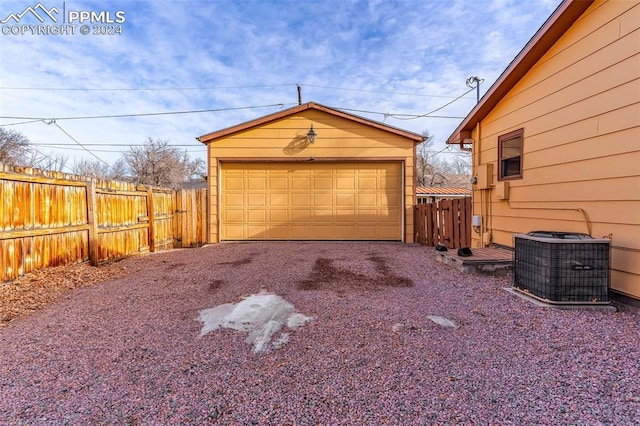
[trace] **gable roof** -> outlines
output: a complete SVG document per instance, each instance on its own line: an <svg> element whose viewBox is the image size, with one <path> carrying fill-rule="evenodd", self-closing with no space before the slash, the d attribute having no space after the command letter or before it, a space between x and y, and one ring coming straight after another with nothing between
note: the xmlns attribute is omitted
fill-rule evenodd
<svg viewBox="0 0 640 426"><path fill-rule="evenodd" d="M471 132L478 122L482 121L495 107L502 99L522 78L530 69L573 24L595 0L564 0L508 66L447 140L448 144L462 144L464 139L471 137Z"/></svg>
<svg viewBox="0 0 640 426"><path fill-rule="evenodd" d="M205 144L222 137L255 127L299 113L308 110L317 110L355 122L402 136L414 140L415 143L419 143L425 140L425 137L416 133L400 129L389 125L365 118L312 102L308 102L303 104L249 121L230 127L206 134L195 139Z"/></svg>

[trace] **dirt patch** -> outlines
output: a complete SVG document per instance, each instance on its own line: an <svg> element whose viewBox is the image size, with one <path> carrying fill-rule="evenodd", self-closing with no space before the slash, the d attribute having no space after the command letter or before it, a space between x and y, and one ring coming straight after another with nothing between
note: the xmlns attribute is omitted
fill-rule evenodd
<svg viewBox="0 0 640 426"><path fill-rule="evenodd" d="M208 289L211 291L215 291L222 287L226 282L223 280L217 279L215 279L210 282Z"/></svg>
<svg viewBox="0 0 640 426"><path fill-rule="evenodd" d="M227 265L236 266L234 267L250 264L253 260L253 256L250 256L234 261L219 262L218 265Z"/></svg>
<svg viewBox="0 0 640 426"><path fill-rule="evenodd" d="M367 262L352 260L345 260L322 258L317 259L308 278L298 283L297 288L304 290L332 290L340 292L351 290L374 290L383 287L411 287L415 284L411 279L395 275L388 266L386 259L377 255L367 257Z"/></svg>
<svg viewBox="0 0 640 426"><path fill-rule="evenodd" d="M128 273L124 268L115 263L93 268L88 263L54 267L36 271L26 274L12 281L0 283L0 327L17 318L22 317L41 309L59 298L69 291L75 288L90 286L103 281L124 276Z"/></svg>

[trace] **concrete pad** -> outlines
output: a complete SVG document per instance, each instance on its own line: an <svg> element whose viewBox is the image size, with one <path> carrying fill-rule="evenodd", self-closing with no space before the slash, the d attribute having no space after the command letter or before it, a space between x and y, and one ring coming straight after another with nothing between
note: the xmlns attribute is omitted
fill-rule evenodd
<svg viewBox="0 0 640 426"><path fill-rule="evenodd" d="M595 311L607 313L612 313L617 311L614 305L606 304L557 304L547 303L520 291L512 287L502 288L504 290L539 307L552 308L550 309L569 310Z"/></svg>

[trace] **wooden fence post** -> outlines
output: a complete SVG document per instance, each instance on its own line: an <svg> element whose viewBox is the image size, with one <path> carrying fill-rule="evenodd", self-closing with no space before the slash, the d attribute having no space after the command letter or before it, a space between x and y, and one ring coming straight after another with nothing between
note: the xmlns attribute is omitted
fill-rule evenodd
<svg viewBox="0 0 640 426"><path fill-rule="evenodd" d="M148 225L149 225L148 230L149 248L150 252L155 252L155 218L154 211L153 194L153 190L150 186L147 190L147 203Z"/></svg>
<svg viewBox="0 0 640 426"><path fill-rule="evenodd" d="M97 201L95 189L95 182L89 180L86 184L87 212L87 220L89 227L89 234L88 243L90 266L97 266L99 259L98 234Z"/></svg>

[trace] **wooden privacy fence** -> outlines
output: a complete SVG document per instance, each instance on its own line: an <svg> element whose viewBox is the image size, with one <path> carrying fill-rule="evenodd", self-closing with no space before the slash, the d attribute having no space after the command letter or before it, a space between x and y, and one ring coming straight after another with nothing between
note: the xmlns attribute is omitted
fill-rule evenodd
<svg viewBox="0 0 640 426"><path fill-rule="evenodd" d="M131 183L88 179L73 175L29 169L14 169L0 165L0 281L6 281L37 269L88 261L93 265L139 253L179 247L202 246L206 241L206 189L183 190L143 187Z"/></svg>
<svg viewBox="0 0 640 426"><path fill-rule="evenodd" d="M415 241L422 245L431 246L435 246L441 244L450 249L465 247L469 247L471 240L471 197L467 197L456 199L443 199L436 202L416 205L414 214L415 222L414 228L416 233Z"/></svg>

